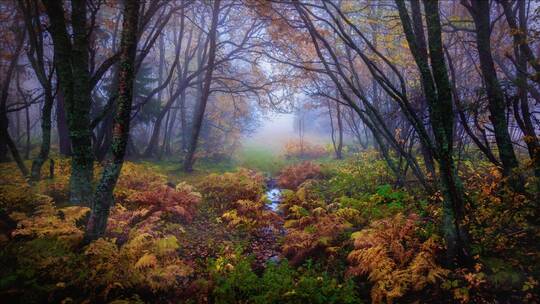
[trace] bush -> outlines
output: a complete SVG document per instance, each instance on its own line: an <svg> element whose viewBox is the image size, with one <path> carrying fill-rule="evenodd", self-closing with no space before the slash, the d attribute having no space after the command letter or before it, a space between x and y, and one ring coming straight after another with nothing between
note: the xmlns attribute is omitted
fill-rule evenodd
<svg viewBox="0 0 540 304"><path fill-rule="evenodd" d="M351 265L347 273L353 276L366 276L373 285L371 291L371 298L373 303L390 303L411 291L419 291L430 284L435 284L447 276L448 270L441 268L435 261L437 252L441 249L434 236L422 241L418 235L420 228L418 224L419 218L413 214L406 216L398 214L394 217L373 222L369 228L352 234L355 249L349 254L348 259Z"/></svg>
<svg viewBox="0 0 540 304"><path fill-rule="evenodd" d="M194 192L192 187L184 183L180 183L174 188L162 185L153 187L154 189L134 193L125 199L124 205L118 204L113 209L109 218L108 229L111 236L118 237L121 241L125 240L130 230L137 233L147 233L157 236L162 230L160 226L168 224L164 221L176 223L181 222L185 223L191 221L197 210L196 208L201 200L201 196L198 192Z"/></svg>
<svg viewBox="0 0 540 304"><path fill-rule="evenodd" d="M231 210L224 213L222 217L228 224L228 228L234 228L241 229L248 232L255 232L260 229L269 227L275 230L279 229L279 222L281 222L281 218L274 212L266 208L266 204L263 202L255 202L247 200L240 200L234 203Z"/></svg>
<svg viewBox="0 0 540 304"><path fill-rule="evenodd" d="M316 179L322 177L321 169L319 165L318 165L308 161L299 164L287 166L280 173L278 177L278 185L282 188L288 189L295 190L304 182L309 179Z"/></svg>
<svg viewBox="0 0 540 304"><path fill-rule="evenodd" d="M239 200L244 200L259 201L263 194L265 185L263 176L256 172L242 168L236 172L229 173L225 173L221 175L213 174L208 175L202 182L197 185L197 189L201 192L206 201L220 209L229 209L233 204Z"/></svg>
<svg viewBox="0 0 540 304"><path fill-rule="evenodd" d="M377 191L377 187L382 184L388 184L392 183L394 179L384 160L379 159L377 151L371 151L358 154L353 158L340 163L334 171L334 174L329 181L329 192L335 197L339 197L344 196L356 198L361 198L366 194L371 194Z"/></svg>
<svg viewBox="0 0 540 304"><path fill-rule="evenodd" d="M319 269L315 269L309 264L304 268L297 270L290 267L286 260L278 264L270 264L265 270L261 276L257 276L251 269L249 259L242 258L230 259L219 258L211 267L211 276L215 285L212 295L215 303L315 303L361 303L354 288L353 284L349 281L341 282Z"/></svg>
<svg viewBox="0 0 540 304"><path fill-rule="evenodd" d="M344 219L335 214L327 214L325 210L321 208L317 208L312 211L313 215L303 216L298 219L285 221L285 226L287 233L284 239L282 247L282 253L295 265L299 265L308 258L313 258L331 256L335 256L341 247L343 238L343 233L351 227L351 224Z"/></svg>
<svg viewBox="0 0 540 304"><path fill-rule="evenodd" d="M121 173L114 191L115 201L122 203L129 197L137 193L146 191L155 187L159 187L166 184L166 177L163 175L158 173L154 170L143 164L138 164L130 162L124 162Z"/></svg>
<svg viewBox="0 0 540 304"><path fill-rule="evenodd" d="M90 272L85 287L90 291L94 292L99 291L95 296L104 300L109 299L108 295L115 290L131 290L141 293L148 293L152 294L169 292L181 286L184 279L194 270L178 257L176 251L179 247L179 242L175 236L154 237L148 234L141 234L129 240L126 244L119 247L115 244L115 239L99 239L86 247L84 254L87 259L87 268Z"/></svg>
<svg viewBox="0 0 540 304"><path fill-rule="evenodd" d="M290 140L284 145L284 156L287 158L312 159L314 159L328 156L329 154L328 150L324 147L320 145L313 144L306 141Z"/></svg>
<svg viewBox="0 0 540 304"><path fill-rule="evenodd" d="M39 205L33 215L29 217L26 213L14 212L9 216L17 222L17 228L12 233L12 237L27 238L57 238L64 241L68 244L75 245L81 241L84 233L82 229L77 225L78 221L85 217L89 213L90 209L86 207L75 206L58 209L55 206L51 198L43 195L38 195L40 201Z"/></svg>

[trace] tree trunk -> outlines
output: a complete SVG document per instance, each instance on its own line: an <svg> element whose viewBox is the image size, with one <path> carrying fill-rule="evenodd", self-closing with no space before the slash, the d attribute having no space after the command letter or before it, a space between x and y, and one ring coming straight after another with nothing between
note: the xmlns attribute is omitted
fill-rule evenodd
<svg viewBox="0 0 540 304"><path fill-rule="evenodd" d="M49 158L50 147L51 137L51 115L53 104L54 99L52 95L51 87L44 88L45 92L45 98L42 113L41 127L42 131L42 140L39 153L37 157L33 160L32 164L31 173L31 179L35 181L40 180L41 176L41 169L46 160Z"/></svg>
<svg viewBox="0 0 540 304"><path fill-rule="evenodd" d="M525 137L524 138L528 150L536 180L537 193L540 193L540 143L531 119L532 115L530 111L528 99L528 87L527 79L528 69L527 60L530 58L526 50L527 40L526 34L527 32L527 26L525 1L518 1L519 28L511 28L515 31L519 31L522 35L514 35L514 51L517 63L516 76L516 83L518 87L518 97L514 103L514 114L519 126ZM515 25L514 17L506 1L502 1L506 6L504 7L505 13L509 22L510 26Z"/></svg>
<svg viewBox="0 0 540 304"><path fill-rule="evenodd" d="M18 150L9 133L9 122L7 112L7 101L9 93L9 90L13 74L15 70L21 51L22 51L25 39L25 32L18 37L16 49L9 64L8 68L4 76L5 78L1 84L0 101L0 162L7 161L7 151L9 150L17 164L17 165L23 176L28 177L29 173L19 153Z"/></svg>
<svg viewBox="0 0 540 304"><path fill-rule="evenodd" d="M482 76L484 80L488 101L488 108L490 112L489 118L493 126L493 130L495 137L503 169L503 175L509 178L509 181L514 190L522 192L524 191L523 181L518 172L515 172L519 165L517 158L514 151L510 134L509 134L507 121L505 116L506 112L503 92L500 86L491 52L491 45L490 38L491 34L490 21L490 6L488 1L471 1L471 5L466 5L473 18L475 24L476 40Z"/></svg>
<svg viewBox="0 0 540 304"><path fill-rule="evenodd" d="M443 223L442 228L447 248L446 265L452 266L469 260L467 233L462 225L464 202L464 194L460 179L457 174L453 158L453 111L451 90L442 46L440 18L439 14L438 1L424 1L428 37L429 63L423 35L417 34L423 31L421 23L420 9L417 0L413 0L413 20L417 29L413 28L407 9L403 0L396 0L402 25L412 54L420 72L423 90L428 103L431 125L435 139L435 157L439 164L440 174L439 180L443 196Z"/></svg>
<svg viewBox="0 0 540 304"><path fill-rule="evenodd" d="M71 41L64 16L63 2L50 0L43 0L50 23L49 29L54 45L54 54L60 88L64 96L67 110L67 119L72 147L71 174L70 179L70 204L89 204L92 196L93 160L89 111L90 113L90 92L88 62L88 41L86 7L86 1L80 0L72 0L71 12L73 44Z"/></svg>
<svg viewBox="0 0 540 304"><path fill-rule="evenodd" d="M195 110L193 123L192 126L192 132L187 153L185 157L183 167L184 171L189 172L193 170L194 157L197 147L199 136L204 118L206 107L210 93L210 89L216 54L217 36L217 28L220 6L220 0L214 0L212 12L212 22L209 34L210 45L206 72L203 89L200 100Z"/></svg>
<svg viewBox="0 0 540 304"><path fill-rule="evenodd" d="M65 110L64 98L62 92L58 91L56 96L57 100L56 105L56 120L58 136L59 151L61 155L66 156L71 156L71 141L70 141Z"/></svg>
<svg viewBox="0 0 540 304"><path fill-rule="evenodd" d="M119 80L119 89L113 128L112 155L112 162L107 165L104 170L100 181L96 189L92 204L92 209L86 233L86 240L93 240L102 236L105 232L110 209L113 203L113 191L121 171L124 160L129 135L130 119L133 96L133 90L136 48L137 48L137 28L140 2L136 1L125 1L124 14L120 51Z"/></svg>

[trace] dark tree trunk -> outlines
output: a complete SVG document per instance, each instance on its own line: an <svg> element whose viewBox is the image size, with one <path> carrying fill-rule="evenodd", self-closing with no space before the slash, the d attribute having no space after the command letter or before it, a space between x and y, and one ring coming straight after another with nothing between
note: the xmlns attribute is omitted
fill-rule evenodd
<svg viewBox="0 0 540 304"><path fill-rule="evenodd" d="M341 108L339 103L336 103L336 114L338 130L338 142L336 152L336 158L338 159L342 159L343 157L343 152L342 154L343 148L343 125Z"/></svg>
<svg viewBox="0 0 540 304"><path fill-rule="evenodd" d="M426 15L430 61L432 66L433 76L436 85L438 102L431 105L431 115L433 131L438 144L438 149L442 189L445 199L443 203L443 232L445 236L448 250L447 259L456 259L460 262L467 262L470 258L468 236L463 226L465 198L464 190L453 160L453 135L454 121L452 95L446 64L444 58L443 46L441 36L441 26L439 12L438 1L430 1L424 0L424 7Z"/></svg>
<svg viewBox="0 0 540 304"><path fill-rule="evenodd" d="M22 51L25 39L25 31L22 35L18 35L18 39L16 49L9 64L0 88L1 92L0 93L0 162L8 161L7 152L10 151L20 170L23 176L28 176L29 172L20 156L19 152L9 133L9 122L7 112L7 103L11 81L21 52Z"/></svg>
<svg viewBox="0 0 540 304"><path fill-rule="evenodd" d="M44 163L49 157L51 138L51 116L54 99L53 92L52 76L47 76L44 53L43 42L43 30L39 19L39 15L34 13L39 10L34 6L38 4L30 1L21 1L19 4L24 16L25 26L29 37L28 41L30 49L27 55L29 61L43 90L44 96L44 102L42 110L41 128L42 138L39 153L32 163L31 172L31 179L35 181L39 180L41 176L41 169Z"/></svg>
<svg viewBox="0 0 540 304"><path fill-rule="evenodd" d="M212 12L212 22L209 34L209 39L210 43L207 67L201 98L195 110L192 127L192 132L187 153L185 157L183 167L184 171L189 172L193 171L194 156L197 148L198 140L205 114L206 107L210 93L210 89L216 54L217 36L217 26L220 8L220 0L214 0Z"/></svg>
<svg viewBox="0 0 540 304"><path fill-rule="evenodd" d="M49 29L54 45L54 54L60 87L65 99L68 126L72 147L72 152L70 186L70 204L89 204L92 196L93 160L89 111L90 113L90 77L88 67L88 41L86 7L86 0L72 0L71 12L73 43L71 42L64 16L63 2L50 0L43 0L50 23Z"/></svg>
<svg viewBox="0 0 540 304"><path fill-rule="evenodd" d="M509 177L510 185L517 191L523 192L523 181L518 172L515 172L519 165L518 161L513 148L511 137L508 130L504 97L503 92L500 86L491 52L491 45L490 38L491 34L490 21L490 6L488 1L471 1L470 5L465 4L473 18L475 24L476 40L481 72L485 85L488 101L488 108L490 112L489 118L493 126L493 129L503 169L504 176Z"/></svg>
<svg viewBox="0 0 540 304"><path fill-rule="evenodd" d="M51 91L50 86L47 88L45 88L45 98L42 113L41 127L42 131L42 140L39 153L32 163L31 174L31 179L35 181L39 180L41 177L41 168L45 162L49 157L51 138L51 115L53 104L54 98Z"/></svg>
<svg viewBox="0 0 540 304"><path fill-rule="evenodd" d="M518 28L512 11L507 1L502 1L509 25L512 29L512 33L521 33L519 34L514 34L514 51L517 63L516 76L515 81L518 87L518 97L514 102L514 114L519 126L525 137L524 138L529 154L536 179L537 193L540 193L540 143L531 119L532 115L529 107L528 96L529 86L527 82L528 66L527 61L532 59L536 60L532 53L527 52L528 44L526 35L527 31L526 8L526 1L518 1L519 27Z"/></svg>
<svg viewBox="0 0 540 304"><path fill-rule="evenodd" d="M414 30L404 0L396 0L402 25L412 54L419 69L425 97L427 98L431 125L435 139L435 157L438 162L440 171L439 179L443 196L443 223L442 228L447 248L447 256L446 263L450 266L469 260L467 233L462 225L462 220L464 216L464 194L460 178L458 177L453 158L453 111L451 90L443 50L441 35L441 27L439 14L438 1L424 1L428 37L429 59L425 46L425 38L419 34L422 30L418 29L421 25L420 9L417 0L413 0L413 14Z"/></svg>
<svg viewBox="0 0 540 304"><path fill-rule="evenodd" d="M65 109L64 98L62 92L58 91L56 98L56 120L58 136L59 151L61 155L66 156L71 156L71 141L69 137L69 133L66 116Z"/></svg>
<svg viewBox="0 0 540 304"><path fill-rule="evenodd" d="M120 173L124 160L129 135L130 119L133 96L133 90L135 63L135 59L137 44L137 31L139 8L140 4L138 0L125 2L120 53L119 78L119 89L113 128L113 138L111 147L112 153L112 161L105 167L100 181L96 189L92 204L92 209L87 229L86 240L93 240L102 236L105 232L110 209L113 203L113 191Z"/></svg>

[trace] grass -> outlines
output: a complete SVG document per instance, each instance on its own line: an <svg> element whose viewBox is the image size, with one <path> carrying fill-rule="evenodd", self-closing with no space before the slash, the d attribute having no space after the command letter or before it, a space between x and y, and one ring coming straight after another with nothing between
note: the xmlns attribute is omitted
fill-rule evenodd
<svg viewBox="0 0 540 304"><path fill-rule="evenodd" d="M272 151L266 150L261 147L247 147L240 151L236 161L238 166L260 171L271 174L271 175L275 175L285 166L291 163L291 161L285 159L281 156Z"/></svg>

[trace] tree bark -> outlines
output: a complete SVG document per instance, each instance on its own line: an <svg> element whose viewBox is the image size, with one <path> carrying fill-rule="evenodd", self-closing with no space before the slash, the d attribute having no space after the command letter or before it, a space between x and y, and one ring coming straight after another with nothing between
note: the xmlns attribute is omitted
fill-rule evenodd
<svg viewBox="0 0 540 304"><path fill-rule="evenodd" d="M423 36L416 36L420 29L414 30L404 0L396 0L402 25L412 54L420 72L423 90L428 103L431 125L435 139L435 159L439 162L440 176L439 180L443 196L443 221L442 228L447 248L446 257L446 265L451 266L465 262L469 260L468 239L465 229L462 225L464 214L464 192L453 161L453 130L454 126L453 115L452 97L446 64L444 59L438 1L424 1L424 7L428 38L429 58L421 40ZM416 7L413 11L413 20L417 27L421 26L420 8Z"/></svg>
<svg viewBox="0 0 540 304"><path fill-rule="evenodd" d="M216 54L217 36L217 27L220 8L220 0L214 0L212 12L212 22L209 34L209 38L210 42L209 51L206 74L205 76L203 89L200 100L195 110L193 123L192 126L192 132L187 153L185 157L183 167L184 171L189 172L193 171L194 156L196 151L200 132L204 118L206 107L210 93L210 89Z"/></svg>
<svg viewBox="0 0 540 304"><path fill-rule="evenodd" d="M495 137L503 169L503 175L509 178L509 182L513 189L520 192L524 191L523 180L517 171L519 164L514 151L510 134L508 130L508 126L506 118L506 110L503 92L500 86L491 51L491 43L490 38L491 34L490 21L490 6L488 1L471 1L470 5L463 2L468 9L473 18L475 25L476 41L482 76L484 80L490 114L489 118L493 126L493 130Z"/></svg>
<svg viewBox="0 0 540 304"><path fill-rule="evenodd" d="M86 233L86 240L93 240L102 236L105 232L110 209L113 203L113 191L121 171L124 160L129 135L130 119L133 96L133 90L135 63L135 59L137 44L137 31L139 10L140 2L138 0L125 2L120 53L119 80L119 89L113 128L113 138L111 147L112 153L112 161L105 167L100 181L96 189L92 205L91 213Z"/></svg>
<svg viewBox="0 0 540 304"><path fill-rule="evenodd" d="M67 124L66 114L65 110L64 97L60 89L56 96L56 121L58 136L59 151L61 155L66 156L71 156L71 141L69 137L69 132Z"/></svg>
<svg viewBox="0 0 540 304"><path fill-rule="evenodd" d="M69 36L65 19L62 1L43 0L50 23L49 29L54 45L54 54L60 88L64 97L67 110L67 119L72 147L71 174L70 179L70 204L90 204L92 195L93 159L91 142L90 113L90 77L88 67L88 41L86 7L86 0L72 0L71 12L73 44Z"/></svg>

